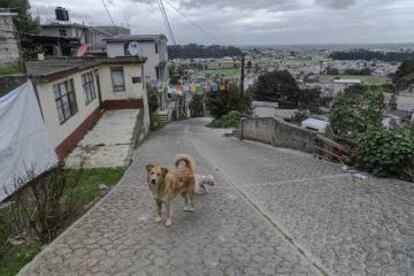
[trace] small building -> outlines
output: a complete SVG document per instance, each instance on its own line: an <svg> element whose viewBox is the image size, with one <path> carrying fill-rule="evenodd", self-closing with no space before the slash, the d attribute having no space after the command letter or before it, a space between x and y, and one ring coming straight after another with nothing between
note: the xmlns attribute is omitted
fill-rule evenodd
<svg viewBox="0 0 414 276"><path fill-rule="evenodd" d="M124 35L130 35L130 29L125 27L117 26L89 26L87 33L87 39L89 47L88 53L96 55L102 55L106 56L106 43L105 39L117 36Z"/></svg>
<svg viewBox="0 0 414 276"><path fill-rule="evenodd" d="M79 39L80 43L87 43L87 31L88 27L82 24L69 22L63 22L58 21L45 24L41 25L40 35L47 36L56 37L75 38Z"/></svg>
<svg viewBox="0 0 414 276"><path fill-rule="evenodd" d="M92 58L53 59L41 61L31 61L26 64L29 76L34 83L40 107L51 142L61 160L65 158L68 154L81 139L87 131L99 118L106 109L122 109L129 108L144 109L144 124L147 132L149 128L149 115L144 76L144 68L145 58L133 57L101 58L100 59Z"/></svg>
<svg viewBox="0 0 414 276"><path fill-rule="evenodd" d="M0 68L9 66L18 62L19 58L19 51L17 37L15 27L13 21L13 16L17 15L16 13L12 13L7 10L0 9L0 64Z"/></svg>
<svg viewBox="0 0 414 276"><path fill-rule="evenodd" d="M80 45L80 41L78 38L62 37L58 36L36 35L28 34L21 37L21 42L23 47L36 47L40 49L44 56L49 57L61 57L65 56L68 57L75 56L77 50ZM35 56L31 58L36 58Z"/></svg>
<svg viewBox="0 0 414 276"><path fill-rule="evenodd" d="M159 109L162 111L168 109L168 101L166 85L168 81L168 67L167 69L168 56L167 39L165 35L160 34L156 35L125 35L103 39L107 42L107 53L108 57L130 56L134 54L130 52L131 46L136 45L139 55L147 58L147 61L145 65L145 79L147 83L157 83L159 90L158 100L159 104Z"/></svg>

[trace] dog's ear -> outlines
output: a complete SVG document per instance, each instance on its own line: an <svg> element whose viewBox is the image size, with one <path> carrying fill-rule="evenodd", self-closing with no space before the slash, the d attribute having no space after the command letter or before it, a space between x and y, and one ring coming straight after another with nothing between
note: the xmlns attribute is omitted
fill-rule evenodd
<svg viewBox="0 0 414 276"><path fill-rule="evenodd" d="M163 176L165 177L166 175L169 171L167 168L162 167L161 169L162 171Z"/></svg>
<svg viewBox="0 0 414 276"><path fill-rule="evenodd" d="M146 169L148 173L151 169L152 171L152 169L155 165L151 163L149 164L147 164L145 168L146 168Z"/></svg>

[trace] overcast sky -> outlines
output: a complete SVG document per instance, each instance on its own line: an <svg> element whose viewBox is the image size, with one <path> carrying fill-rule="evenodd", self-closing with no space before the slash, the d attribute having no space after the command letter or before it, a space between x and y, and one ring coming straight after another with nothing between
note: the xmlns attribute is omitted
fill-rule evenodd
<svg viewBox="0 0 414 276"><path fill-rule="evenodd" d="M339 43L414 42L414 0L163 0L176 39L179 44L189 43L214 44L218 41L222 44L312 44ZM104 0L116 24L130 27L133 34L154 33L166 33L166 29L161 16L156 0ZM40 14L42 20L53 19L55 6L61 6L68 9L72 21L94 25L110 25L111 22L105 10L101 0L30 0L33 14ZM212 35L205 34L191 24L187 18L194 22ZM172 8L169 3L179 9L180 14Z"/></svg>

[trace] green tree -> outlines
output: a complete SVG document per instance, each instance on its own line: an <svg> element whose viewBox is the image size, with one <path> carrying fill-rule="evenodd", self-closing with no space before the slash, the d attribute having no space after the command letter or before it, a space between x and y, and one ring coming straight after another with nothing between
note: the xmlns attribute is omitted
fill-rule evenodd
<svg viewBox="0 0 414 276"><path fill-rule="evenodd" d="M35 34L39 32L39 20L32 17L30 11L30 5L28 0L0 0L0 8L8 8L12 9L12 11L17 13L17 16L14 17L14 23L16 27L20 34Z"/></svg>
<svg viewBox="0 0 414 276"><path fill-rule="evenodd" d="M311 111L313 113L317 113L319 110L319 108L321 101L320 95L321 93L320 89L304 89L299 92L298 97L298 107L301 109L307 109Z"/></svg>
<svg viewBox="0 0 414 276"><path fill-rule="evenodd" d="M346 89L343 93L339 93L335 98L331 107L330 114L330 119L331 127L336 134L345 138L352 139L359 139L366 131L373 129L378 129L382 127L382 123L384 102L384 98L382 92L371 90L364 86L358 85Z"/></svg>
<svg viewBox="0 0 414 276"><path fill-rule="evenodd" d="M227 114L231 111L238 111L241 113L246 113L250 111L251 105L251 99L250 95L247 91L241 95L240 91L239 86L233 84L229 84L228 91L224 92L211 93L207 95L206 102L207 107L209 110L211 115L215 118L219 118Z"/></svg>
<svg viewBox="0 0 414 276"><path fill-rule="evenodd" d="M396 89L399 90L403 90L409 87L410 85L414 84L414 60L407 60L403 62L402 62L399 68L395 74L393 78L393 83Z"/></svg>
<svg viewBox="0 0 414 276"><path fill-rule="evenodd" d="M189 104L189 107L191 111L191 116L194 117L199 117L203 116L204 107L203 109L204 96L202 95L196 94L194 95L193 95L191 100Z"/></svg>
<svg viewBox="0 0 414 276"><path fill-rule="evenodd" d="M148 82L146 86L147 88L147 96L149 108L149 110L151 114L156 112L159 106L158 103L157 93L156 89L152 87Z"/></svg>
<svg viewBox="0 0 414 276"><path fill-rule="evenodd" d="M260 76L254 85L252 89L254 94L254 99L262 101L285 101L297 105L298 101L298 94L300 90L296 81L291 75L288 71L275 71L270 72L266 73Z"/></svg>

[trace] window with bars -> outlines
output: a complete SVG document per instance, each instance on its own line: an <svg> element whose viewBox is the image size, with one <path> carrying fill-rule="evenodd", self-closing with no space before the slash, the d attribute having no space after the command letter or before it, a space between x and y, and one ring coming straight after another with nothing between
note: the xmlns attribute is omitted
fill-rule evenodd
<svg viewBox="0 0 414 276"><path fill-rule="evenodd" d="M56 104L58 113L58 117L61 124L65 123L72 116L77 113L78 109L77 105L73 79L71 79L54 85L53 87L55 99Z"/></svg>
<svg viewBox="0 0 414 276"><path fill-rule="evenodd" d="M114 67L112 68L111 69L111 75L113 90L115 92L121 92L125 91L125 84L123 67Z"/></svg>
<svg viewBox="0 0 414 276"><path fill-rule="evenodd" d="M93 73L91 72L87 72L89 73L86 73L81 76L82 80L83 89L85 94L85 104L87 105L95 99L96 99L96 93L95 89Z"/></svg>

